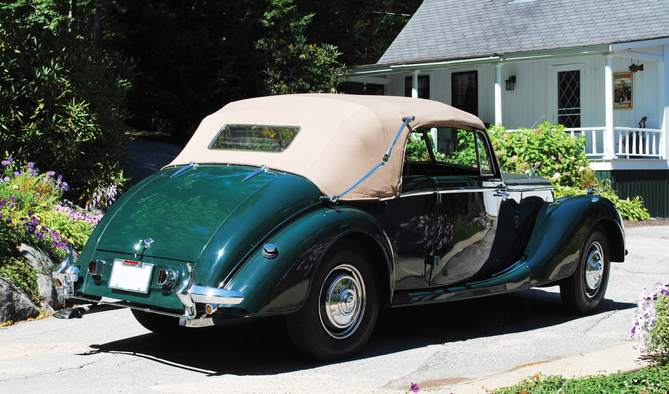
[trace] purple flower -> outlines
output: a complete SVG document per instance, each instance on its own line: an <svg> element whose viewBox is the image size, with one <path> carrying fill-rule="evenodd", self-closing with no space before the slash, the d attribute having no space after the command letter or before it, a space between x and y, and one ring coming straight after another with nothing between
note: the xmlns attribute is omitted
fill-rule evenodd
<svg viewBox="0 0 669 394"><path fill-rule="evenodd" d="M56 174L55 173L54 171L47 171L46 174L47 176L52 177Z"/></svg>
<svg viewBox="0 0 669 394"><path fill-rule="evenodd" d="M17 171L16 170L13 174L15 178L19 177L21 174L21 172Z"/></svg>
<svg viewBox="0 0 669 394"><path fill-rule="evenodd" d="M6 220L6 221L8 224L13 222L12 221L12 220L9 216Z"/></svg>
<svg viewBox="0 0 669 394"><path fill-rule="evenodd" d="M18 201L17 200L17 198L13 196L9 198L11 199L10 200L14 202Z"/></svg>
<svg viewBox="0 0 669 394"><path fill-rule="evenodd" d="M35 163L33 162L28 162L27 167L32 170L33 168L34 170L34 167Z"/></svg>
<svg viewBox="0 0 669 394"><path fill-rule="evenodd" d="M411 385L410 391L414 392L415 393L419 392L420 389L419 388L418 384L416 384L412 382Z"/></svg>
<svg viewBox="0 0 669 394"><path fill-rule="evenodd" d="M10 164L14 161L13 160L10 156L8 159L2 161L1 163L3 166L7 166L12 165Z"/></svg>
<svg viewBox="0 0 669 394"><path fill-rule="evenodd" d="M3 180L5 181L3 182L9 182L10 180L11 179L7 176L5 176Z"/></svg>
<svg viewBox="0 0 669 394"><path fill-rule="evenodd" d="M36 235L37 238L41 240L45 239L44 238L44 236L42 232L38 232Z"/></svg>

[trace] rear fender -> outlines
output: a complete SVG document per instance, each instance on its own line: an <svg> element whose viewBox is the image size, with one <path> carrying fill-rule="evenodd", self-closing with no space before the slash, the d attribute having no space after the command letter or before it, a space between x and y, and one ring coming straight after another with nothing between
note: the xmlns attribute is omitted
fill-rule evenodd
<svg viewBox="0 0 669 394"><path fill-rule="evenodd" d="M224 288L238 290L244 294L244 302L237 306L252 314L282 314L294 312L301 307L309 291L316 268L330 247L343 238L354 238L363 244L373 257L376 270L380 278L384 278L389 282L379 282L385 293L392 294L394 279L393 261L390 243L381 225L370 215L360 210L348 208L335 209L325 208L312 212L293 222L266 242L276 245L279 254L274 258L263 257L262 248L251 257Z"/></svg>
<svg viewBox="0 0 669 394"><path fill-rule="evenodd" d="M531 286L539 286L554 282L569 276L575 271L580 255L583 242L594 226L599 225L603 227L609 241L613 261L624 261L624 234L621 219L614 205L608 200L598 195L580 195L560 199L541 208L531 237L521 261L526 261L532 275Z"/></svg>

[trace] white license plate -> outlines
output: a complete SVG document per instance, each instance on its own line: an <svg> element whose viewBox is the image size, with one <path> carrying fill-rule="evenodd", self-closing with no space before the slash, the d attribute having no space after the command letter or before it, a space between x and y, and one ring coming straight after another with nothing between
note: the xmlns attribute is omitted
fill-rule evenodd
<svg viewBox="0 0 669 394"><path fill-rule="evenodd" d="M115 259L112 270L109 283L110 288L140 293L147 294L152 276L154 265L130 260Z"/></svg>

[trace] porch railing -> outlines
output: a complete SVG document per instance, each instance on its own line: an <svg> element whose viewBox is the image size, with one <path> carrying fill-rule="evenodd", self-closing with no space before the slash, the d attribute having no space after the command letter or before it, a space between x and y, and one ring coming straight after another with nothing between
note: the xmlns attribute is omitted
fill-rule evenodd
<svg viewBox="0 0 669 394"><path fill-rule="evenodd" d="M616 127L614 128L615 154L618 158L625 159L665 159L664 151L665 137L663 130L659 129ZM572 138L578 135L585 136L586 140L585 153L589 159L601 159L605 157L605 148L607 140L606 127L586 127L584 128L566 128L565 131L571 134ZM508 132L515 131L509 129Z"/></svg>
<svg viewBox="0 0 669 394"><path fill-rule="evenodd" d="M663 159L664 154L662 147L663 131L660 129L648 129L621 127L615 127L615 132L617 139L616 155L619 157L636 158L656 158Z"/></svg>
<svg viewBox="0 0 669 394"><path fill-rule="evenodd" d="M616 127L614 128L615 154L618 158L635 159L639 158L654 159L664 159L664 131L660 129ZM591 128L569 128L565 130L573 136L577 135L584 135L586 139L585 153L588 158L593 159L602 159L605 155L605 149L607 136L605 127L593 127Z"/></svg>

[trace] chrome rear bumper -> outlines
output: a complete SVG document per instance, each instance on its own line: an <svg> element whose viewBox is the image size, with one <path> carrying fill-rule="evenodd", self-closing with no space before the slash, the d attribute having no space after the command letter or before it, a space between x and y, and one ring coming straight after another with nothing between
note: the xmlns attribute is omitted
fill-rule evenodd
<svg viewBox="0 0 669 394"><path fill-rule="evenodd" d="M193 268L189 263L187 276L177 291L175 292L184 307L184 314L179 314L153 309L122 301L103 301L75 294L74 284L79 280L79 268L73 264L74 260L73 252L70 248L69 256L53 272L53 276L56 280L64 301L68 300L76 302L81 301L94 304L128 308L179 318L179 325L190 327L200 327L213 325L213 320L208 316L215 312L220 305L239 305L245 299L240 291L195 285L195 274ZM56 317L65 319L79 317L86 313L91 313L100 308L85 308L79 307L55 313ZM203 305L205 311L198 317L197 304Z"/></svg>

